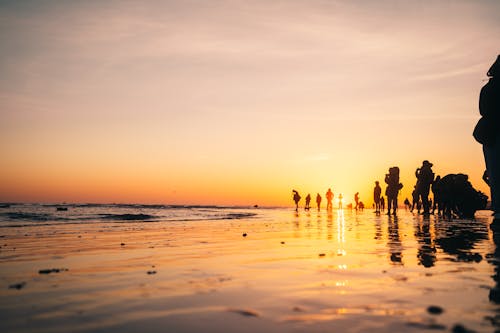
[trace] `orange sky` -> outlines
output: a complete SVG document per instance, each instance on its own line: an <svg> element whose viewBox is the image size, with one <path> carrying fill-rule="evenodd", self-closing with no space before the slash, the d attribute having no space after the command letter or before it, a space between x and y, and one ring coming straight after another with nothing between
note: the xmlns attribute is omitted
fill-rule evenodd
<svg viewBox="0 0 500 333"><path fill-rule="evenodd" d="M278 2L260 1L221 1L67 2L33 2L3 1L0 6L0 201L55 202L124 202L177 204L290 205L292 187L304 194L324 193L329 186L349 201L357 190L370 205L374 180L382 180L389 167L399 165L404 186L401 200L408 196L415 182L414 171L425 158L434 163L435 174L466 172L477 189L488 191L480 178L485 167L480 146L470 135L479 115L477 106L479 90L485 82L487 70L500 51L499 1L415 1L310 1Z"/></svg>

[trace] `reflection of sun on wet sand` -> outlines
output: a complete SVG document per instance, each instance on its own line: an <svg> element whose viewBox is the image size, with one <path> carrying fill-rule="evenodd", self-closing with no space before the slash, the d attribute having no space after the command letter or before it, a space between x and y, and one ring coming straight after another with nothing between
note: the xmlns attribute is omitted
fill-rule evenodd
<svg viewBox="0 0 500 333"><path fill-rule="evenodd" d="M186 222L167 222L90 223L2 229L0 266L3 286L0 292L0 327L2 332L43 331L104 331L247 332L394 331L419 331L437 327L451 329L458 324L479 331L492 324L483 318L493 315L494 309L488 298L492 267L484 258L495 250L487 226L490 217L486 216L475 221L445 221L433 216L428 219L402 211L396 216L377 216L369 210L358 214L346 210L294 212L284 209L258 209L256 218ZM23 283L19 289L8 286Z"/></svg>

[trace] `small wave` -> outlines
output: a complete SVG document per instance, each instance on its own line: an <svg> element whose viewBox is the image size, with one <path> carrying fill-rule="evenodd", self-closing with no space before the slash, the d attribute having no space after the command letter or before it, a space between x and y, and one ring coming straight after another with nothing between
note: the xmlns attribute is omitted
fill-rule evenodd
<svg viewBox="0 0 500 333"><path fill-rule="evenodd" d="M256 213L229 213L222 217L222 219L240 219L253 217L257 215Z"/></svg>
<svg viewBox="0 0 500 333"><path fill-rule="evenodd" d="M39 213L19 212L7 212L0 214L0 216L4 216L12 220L20 220L41 221L54 221L67 220L67 218L61 217L46 213Z"/></svg>
<svg viewBox="0 0 500 333"><path fill-rule="evenodd" d="M100 215L103 219L116 220L122 221L125 220L149 220L156 219L159 217L147 214L100 214Z"/></svg>

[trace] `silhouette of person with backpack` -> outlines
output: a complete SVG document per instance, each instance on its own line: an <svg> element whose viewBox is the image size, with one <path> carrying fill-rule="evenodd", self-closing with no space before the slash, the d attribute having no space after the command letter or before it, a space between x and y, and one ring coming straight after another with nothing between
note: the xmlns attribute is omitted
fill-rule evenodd
<svg viewBox="0 0 500 333"><path fill-rule="evenodd" d="M388 200L388 210L387 215L391 215L391 207L393 210L393 215L396 215L396 211L398 206L397 198L399 191L403 186L399 181L399 169L400 168L396 167L389 168L389 173L385 175L385 181L387 184L386 193Z"/></svg>
<svg viewBox="0 0 500 333"><path fill-rule="evenodd" d="M426 215L430 214L430 210L429 195L430 187L434 180L434 174L431 168L432 168L433 164L426 160L424 160L422 166L416 170L415 175L417 179L416 187L416 191L419 198L422 202L423 210L423 214Z"/></svg>
<svg viewBox="0 0 500 333"><path fill-rule="evenodd" d="M494 222L491 227L500 228L500 55L498 55L496 60L487 72L487 76L490 77L487 83L481 89L479 101L479 110L482 117L478 122L474 130L473 135L476 140L483 145L483 150L490 189L491 197L491 204L494 216Z"/></svg>

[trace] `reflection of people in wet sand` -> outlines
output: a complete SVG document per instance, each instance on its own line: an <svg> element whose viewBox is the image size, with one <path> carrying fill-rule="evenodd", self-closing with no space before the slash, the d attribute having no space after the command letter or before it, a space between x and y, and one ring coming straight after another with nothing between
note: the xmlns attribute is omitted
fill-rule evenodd
<svg viewBox="0 0 500 333"><path fill-rule="evenodd" d="M311 195L309 194L308 193L305 199L305 210L310 210L310 207Z"/></svg>
<svg viewBox="0 0 500 333"><path fill-rule="evenodd" d="M332 202L334 195L330 188L329 188L327 192L326 191L327 206L327 210L331 210L332 208Z"/></svg>
<svg viewBox="0 0 500 333"><path fill-rule="evenodd" d="M343 209L343 203L342 205L343 198L342 194L339 194L338 198L339 206L338 205L339 209Z"/></svg>
<svg viewBox="0 0 500 333"><path fill-rule="evenodd" d="M482 117L477 124L474 130L474 138L483 145L483 151L486 167L491 196L491 204L495 219L493 223L494 228L500 227L500 83L499 79L500 73L500 54L487 73L489 80L481 89L479 100L479 110Z"/></svg>
<svg viewBox="0 0 500 333"><path fill-rule="evenodd" d="M316 198L317 208L319 212L320 210L320 209L322 198L318 192Z"/></svg>
<svg viewBox="0 0 500 333"><path fill-rule="evenodd" d="M431 168L432 168L433 164L426 160L424 160L422 166L416 170L415 175L417 179L416 187L416 191L419 198L422 202L423 208L423 214L427 215L430 214L430 209L429 196L430 186L434 180L434 174Z"/></svg>
<svg viewBox="0 0 500 333"><path fill-rule="evenodd" d="M378 181L376 181L375 184L373 195L374 196L375 210L376 213L380 213L380 208L381 192L381 188Z"/></svg>
<svg viewBox="0 0 500 333"><path fill-rule="evenodd" d="M387 215L390 215L391 207L393 210L393 215L396 215L397 205L397 198L399 191L403 186L399 181L399 169L400 168L396 167L389 168L389 173L385 177L385 181L387 184L386 193L388 200L388 210Z"/></svg>
<svg viewBox="0 0 500 333"><path fill-rule="evenodd" d="M298 212L298 205L301 198L301 197L297 191L296 190L292 190L293 194L293 199L295 203L295 209L296 207L295 211Z"/></svg>

